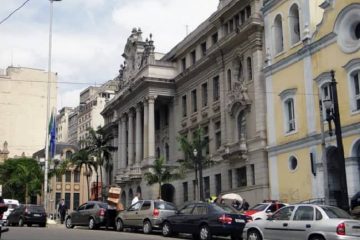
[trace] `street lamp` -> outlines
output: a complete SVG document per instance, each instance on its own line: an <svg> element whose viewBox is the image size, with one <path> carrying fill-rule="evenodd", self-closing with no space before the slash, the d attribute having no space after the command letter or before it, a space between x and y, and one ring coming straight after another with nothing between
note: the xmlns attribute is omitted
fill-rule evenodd
<svg viewBox="0 0 360 240"><path fill-rule="evenodd" d="M332 98L328 98L323 101L324 107L326 111L326 119L329 125L329 135L332 136L333 132L331 122L333 121L335 129L336 141L337 145L338 157L337 161L339 161L339 167L338 171L340 172L339 176L341 176L339 180L342 191L340 203L338 203L339 207L345 210L349 210L349 204L347 184L346 175L346 169L344 153L342 137L342 133L340 115L339 109L337 89L335 77L335 72L332 70L330 73L332 79L330 83L330 91Z"/></svg>
<svg viewBox="0 0 360 240"><path fill-rule="evenodd" d="M196 148L194 148L193 152L195 159L195 166L196 164L195 172L198 168L199 172L199 185L200 191L199 198L200 196L200 201L202 201L204 200L203 195L203 186L202 165L202 160L200 154L198 156L198 152Z"/></svg>
<svg viewBox="0 0 360 240"><path fill-rule="evenodd" d="M48 176L48 172L49 150L49 124L50 102L50 94L51 90L50 86L51 80L51 61L52 39L52 30L53 8L53 2L56 1L62 1L60 0L49 0L50 2L50 11L49 32L49 39L48 60L48 75L47 90L47 94L46 115L46 133L45 154L45 160L44 181L44 207L46 211L47 209L47 196Z"/></svg>

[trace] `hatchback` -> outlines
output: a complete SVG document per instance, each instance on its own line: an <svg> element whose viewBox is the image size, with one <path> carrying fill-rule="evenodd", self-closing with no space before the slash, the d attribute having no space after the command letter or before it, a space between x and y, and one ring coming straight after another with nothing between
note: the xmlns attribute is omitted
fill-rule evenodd
<svg viewBox="0 0 360 240"><path fill-rule="evenodd" d="M40 226L41 227L46 227L47 217L44 207L40 205L20 205L12 211L7 218L7 224L11 226L17 225L18 226L22 226L25 224L30 227L34 224L36 224Z"/></svg>
<svg viewBox="0 0 360 240"><path fill-rule="evenodd" d="M266 220L257 220L246 225L243 232L243 238L250 240L333 240L351 240L360 239L360 221L352 219L350 215L344 211L336 207L323 205L303 204L297 204L284 207L276 212Z"/></svg>
<svg viewBox="0 0 360 240"><path fill-rule="evenodd" d="M4 199L4 204L8 207L7 211L4 212L2 218L4 226L5 225L7 224L7 218L12 211L19 206L19 202L18 200L10 199Z"/></svg>

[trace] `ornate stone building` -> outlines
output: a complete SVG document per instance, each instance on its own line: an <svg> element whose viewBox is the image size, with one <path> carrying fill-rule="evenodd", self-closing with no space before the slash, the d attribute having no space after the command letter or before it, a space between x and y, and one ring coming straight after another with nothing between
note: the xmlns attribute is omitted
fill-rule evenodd
<svg viewBox="0 0 360 240"><path fill-rule="evenodd" d="M8 143L5 141L3 144L2 151L0 148L0 163L2 163L6 160L7 160L9 152L7 148L8 147Z"/></svg>
<svg viewBox="0 0 360 240"><path fill-rule="evenodd" d="M244 1L236 0L220 1L218 10L171 50L164 55L156 53L152 36L144 40L140 29L134 29L127 41L123 56L125 60L120 70L118 78L120 90L106 106L102 113L105 119L104 129L115 136L112 144L119 149L114 154L113 180L124 189L122 199L125 204L130 202L135 192L140 191L143 198L157 198L157 187L149 187L143 179L143 174L158 156L163 156L169 165L176 165L178 160L184 158L176 138L181 135L191 139L195 130L200 126L204 131L204 137L209 140L209 146L205 154L217 164L203 170L204 196L208 197L222 193L237 192L253 204L269 197L268 169L266 147L265 87L262 74L263 52L263 23L261 15L262 1L254 0ZM163 185L163 199L179 204L195 199L194 172L190 170L185 178Z"/></svg>

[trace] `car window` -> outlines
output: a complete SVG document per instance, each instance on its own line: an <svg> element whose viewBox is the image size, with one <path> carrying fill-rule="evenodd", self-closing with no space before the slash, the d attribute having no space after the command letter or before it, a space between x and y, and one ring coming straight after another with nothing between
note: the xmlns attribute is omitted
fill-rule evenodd
<svg viewBox="0 0 360 240"><path fill-rule="evenodd" d="M192 213L194 215L206 215L207 213L207 206L205 205L197 205L194 209Z"/></svg>
<svg viewBox="0 0 360 240"><path fill-rule="evenodd" d="M144 202L141 207L141 210L147 210L151 208L151 202L149 201L144 201Z"/></svg>
<svg viewBox="0 0 360 240"><path fill-rule="evenodd" d="M86 204L84 204L78 207L78 211L84 210L86 206Z"/></svg>
<svg viewBox="0 0 360 240"><path fill-rule="evenodd" d="M190 204L188 205L187 205L179 211L179 213L184 214L190 214L192 211L195 205L194 204Z"/></svg>
<svg viewBox="0 0 360 240"><path fill-rule="evenodd" d="M321 206L321 207L325 212L328 217L332 219L341 218L348 219L352 219L352 217L347 213L341 209L340 209L336 207L326 206Z"/></svg>
<svg viewBox="0 0 360 240"><path fill-rule="evenodd" d="M258 204L254 206L249 210L251 210L264 211L268 205L269 204Z"/></svg>
<svg viewBox="0 0 360 240"><path fill-rule="evenodd" d="M279 210L272 215L271 219L274 220L290 220L292 213L294 209L294 206L289 206L291 207L285 207Z"/></svg>
<svg viewBox="0 0 360 240"><path fill-rule="evenodd" d="M272 203L266 211L268 212L272 212L272 213L285 206L284 205L284 204L277 203L273 203L273 205Z"/></svg>
<svg viewBox="0 0 360 240"><path fill-rule="evenodd" d="M142 201L138 201L138 202L129 207L128 211L135 211L139 210L143 202Z"/></svg>
<svg viewBox="0 0 360 240"><path fill-rule="evenodd" d="M99 208L102 208L107 209L108 208L108 204L104 203L100 203L98 204Z"/></svg>
<svg viewBox="0 0 360 240"><path fill-rule="evenodd" d="M94 204L92 203L88 204L87 204L85 209L88 210L89 209L93 209L94 208Z"/></svg>
<svg viewBox="0 0 360 240"><path fill-rule="evenodd" d="M171 203L163 201L158 201L153 204L155 204L155 208L163 210L175 210L177 209L175 205Z"/></svg>
<svg viewBox="0 0 360 240"><path fill-rule="evenodd" d="M316 210L316 220L321 220L323 218L321 213L317 208Z"/></svg>
<svg viewBox="0 0 360 240"><path fill-rule="evenodd" d="M212 210L216 212L227 213L237 213L234 209L229 206L225 204L219 204L213 203L215 204L211 204L212 208Z"/></svg>
<svg viewBox="0 0 360 240"><path fill-rule="evenodd" d="M293 220L296 221L310 221L314 220L314 208L311 206L300 206L296 209Z"/></svg>
<svg viewBox="0 0 360 240"><path fill-rule="evenodd" d="M31 212L40 213L44 213L45 211L44 207L43 206L31 205L30 207L29 205L29 209Z"/></svg>

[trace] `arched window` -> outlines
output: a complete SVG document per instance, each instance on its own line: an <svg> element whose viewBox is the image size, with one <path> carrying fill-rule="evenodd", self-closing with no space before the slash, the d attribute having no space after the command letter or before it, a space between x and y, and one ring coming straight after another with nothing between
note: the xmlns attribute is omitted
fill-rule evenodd
<svg viewBox="0 0 360 240"><path fill-rule="evenodd" d="M243 111L239 113L237 120L238 137L239 142L242 138L246 138L246 122L245 115L244 111Z"/></svg>
<svg viewBox="0 0 360 240"><path fill-rule="evenodd" d="M67 160L71 158L72 154L72 152L70 151L66 151L65 156Z"/></svg>
<svg viewBox="0 0 360 240"><path fill-rule="evenodd" d="M289 98L285 101L284 102L285 115L286 125L286 132L288 133L294 131L296 126L295 125L295 117L294 104L294 100L293 98Z"/></svg>
<svg viewBox="0 0 360 240"><path fill-rule="evenodd" d="M291 8L290 7L289 18L289 23L291 39L291 45L292 45L300 41L300 26L299 13L299 9L297 4L293 4Z"/></svg>
<svg viewBox="0 0 360 240"><path fill-rule="evenodd" d="M283 34L282 19L281 15L277 15L274 22L274 34L275 52L276 54L281 52L284 50L283 41Z"/></svg>
<svg viewBox="0 0 360 240"><path fill-rule="evenodd" d="M238 65L238 79L236 80L241 81L243 80L243 67L241 61L242 60L239 60Z"/></svg>
<svg viewBox="0 0 360 240"><path fill-rule="evenodd" d="M292 156L291 156L288 161L288 165L290 170L293 171L295 171L297 169L298 165L298 161L296 157Z"/></svg>
<svg viewBox="0 0 360 240"><path fill-rule="evenodd" d="M232 88L231 84L232 85L231 71L232 70L228 69L227 74L228 88L229 92Z"/></svg>
<svg viewBox="0 0 360 240"><path fill-rule="evenodd" d="M167 163L170 159L169 146L166 142L165 146L166 158Z"/></svg>
<svg viewBox="0 0 360 240"><path fill-rule="evenodd" d="M128 200L129 198L129 203L131 203L133 198L134 198L133 190L131 188L129 189L129 193Z"/></svg>
<svg viewBox="0 0 360 240"><path fill-rule="evenodd" d="M124 207L128 206L127 205L127 203L126 194L124 190L121 195L121 201ZM130 202L131 204L131 201Z"/></svg>
<svg viewBox="0 0 360 240"><path fill-rule="evenodd" d="M159 146L156 150L156 157L159 158L160 158L161 152Z"/></svg>
<svg viewBox="0 0 360 240"><path fill-rule="evenodd" d="M248 57L247 60L248 77L249 82L250 81L253 79L253 75L252 70L253 72L252 67L252 61L251 57Z"/></svg>

